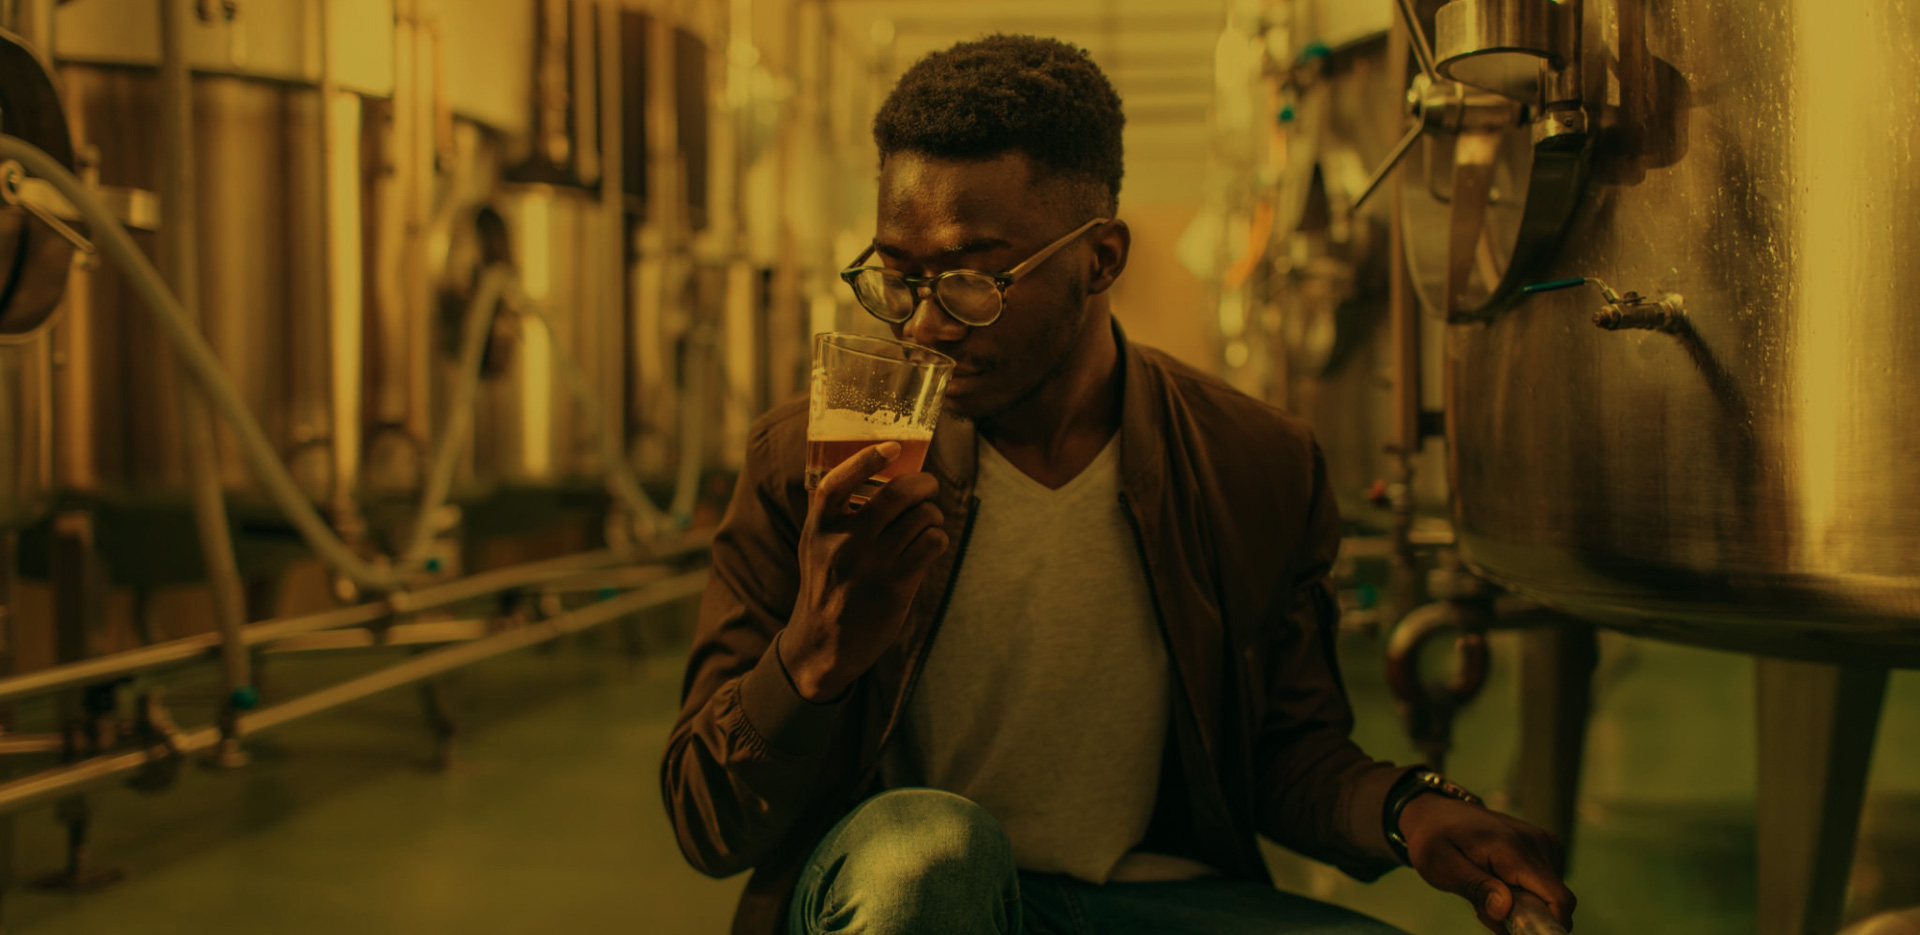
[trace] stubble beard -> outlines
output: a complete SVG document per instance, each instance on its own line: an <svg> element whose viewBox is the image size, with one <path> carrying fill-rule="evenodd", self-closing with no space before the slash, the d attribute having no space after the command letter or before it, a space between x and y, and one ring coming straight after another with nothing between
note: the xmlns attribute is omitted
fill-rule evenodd
<svg viewBox="0 0 1920 935"><path fill-rule="evenodd" d="M971 421L977 424L990 422L1030 401L1061 376L1074 356L1079 330L1083 327L1087 295L1086 285L1079 276L1069 283L1067 301L1061 306L1066 313L1053 317L1053 326L1042 335L1042 345L1053 353L1053 359L1034 382L1017 393L1014 398L986 413L970 416Z"/></svg>

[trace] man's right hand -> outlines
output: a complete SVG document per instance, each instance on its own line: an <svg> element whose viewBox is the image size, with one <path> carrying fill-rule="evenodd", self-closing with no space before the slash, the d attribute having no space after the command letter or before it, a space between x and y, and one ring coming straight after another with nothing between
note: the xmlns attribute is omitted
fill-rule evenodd
<svg viewBox="0 0 1920 935"><path fill-rule="evenodd" d="M809 514L799 542L800 588L794 615L779 644L781 659L803 698L821 703L837 698L896 641L908 608L927 571L948 545L943 515L934 502L939 482L925 472L898 477L887 483L861 508L850 508L850 498L860 485L901 453L898 443L886 442L866 448L827 473L811 495Z"/></svg>

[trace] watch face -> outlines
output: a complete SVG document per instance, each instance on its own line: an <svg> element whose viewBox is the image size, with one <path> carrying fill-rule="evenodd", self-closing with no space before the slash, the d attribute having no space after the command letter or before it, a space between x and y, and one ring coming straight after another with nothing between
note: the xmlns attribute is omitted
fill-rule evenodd
<svg viewBox="0 0 1920 935"><path fill-rule="evenodd" d="M1429 772L1421 775L1421 782L1439 793L1466 803L1476 805L1483 805L1482 799L1462 786L1435 773Z"/></svg>

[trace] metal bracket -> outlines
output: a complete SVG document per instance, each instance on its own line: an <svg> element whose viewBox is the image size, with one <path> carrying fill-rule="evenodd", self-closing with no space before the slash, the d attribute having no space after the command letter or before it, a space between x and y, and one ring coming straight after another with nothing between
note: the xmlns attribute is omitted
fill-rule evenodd
<svg viewBox="0 0 1920 935"><path fill-rule="evenodd" d="M8 205L22 208L40 220L84 255L91 257L96 251L92 242L69 225L62 216L78 219L78 211L47 182L28 176L23 166L14 159L0 163L0 200Z"/></svg>

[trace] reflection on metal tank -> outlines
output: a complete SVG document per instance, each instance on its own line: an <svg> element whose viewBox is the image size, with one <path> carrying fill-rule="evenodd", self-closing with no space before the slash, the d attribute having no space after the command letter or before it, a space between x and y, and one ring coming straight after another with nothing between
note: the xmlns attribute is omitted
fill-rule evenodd
<svg viewBox="0 0 1920 935"><path fill-rule="evenodd" d="M1655 300L1672 296L1690 323L1676 332L1594 327L1602 295L1595 286L1535 295L1484 323L1455 325L1450 332L1448 407L1459 535L1466 559L1497 582L1597 620L1696 641L1819 658L1849 651L1882 664L1913 664L1920 631L1920 481L1911 453L1918 430L1904 409L1915 395L1920 328L1906 307L1920 287L1920 166L1914 159L1920 104L1912 95L1875 93L1920 83L1920 5L1876 0L1644 2L1585 2L1586 62L1585 99L1602 107L1590 178L1562 247L1537 278L1590 277ZM1420 267L1438 268L1444 242L1413 242Z"/></svg>
<svg viewBox="0 0 1920 935"><path fill-rule="evenodd" d="M318 89L243 77L203 76L194 81L195 149L199 179L199 263L204 334L246 402L310 496L321 499L333 490L335 417L333 351L338 337L329 303L327 231L343 217L329 218L322 178L328 167L320 137L321 103ZM124 279L109 267L97 273L61 331L63 424L59 445L61 487L84 495L152 497L185 492L189 476L170 345ZM108 185L158 191L161 181L151 142L158 137L158 81L151 70L69 65L61 73L75 135L98 150L100 178ZM230 427L218 426L220 478L230 492L246 492L253 482ZM151 255L163 249L162 235L141 236Z"/></svg>
<svg viewBox="0 0 1920 935"><path fill-rule="evenodd" d="M377 213L367 205L375 186L361 148L379 127L367 96L394 92L394 17L388 0L301 1L247 9L244 20L204 4L182 40L191 65L200 317L207 343L305 493L342 509L352 501L361 461L363 314L368 279L362 245ZM74 498L127 505L183 502L190 479L172 347L118 270L105 263L84 281L57 336L58 482ZM54 42L68 120L103 184L149 194L161 190L158 4L141 0L75 0L59 7ZM264 505L230 425L215 422L219 479L242 514ZM136 238L157 259L168 249L163 204L159 230Z"/></svg>
<svg viewBox="0 0 1920 935"><path fill-rule="evenodd" d="M581 379L603 406L624 397L621 351L624 345L622 276L603 261L608 252L599 248L606 224L598 193L561 186L519 184L504 186L492 201L505 223L512 256L528 298L538 315L514 315L515 348L500 377L484 390L479 413L476 451L477 471L490 482L523 487L574 483L597 484L603 472L597 440L598 426L587 424L571 380Z"/></svg>
<svg viewBox="0 0 1920 935"><path fill-rule="evenodd" d="M637 119L624 99L618 120L608 121L603 55L611 44L623 59L641 54L605 32L609 22L590 5L528 0L489 0L487 13L438 0L446 26L440 59L452 128L442 159L451 196L436 207L436 237L427 260L442 296L437 347L457 345L460 309L486 263L509 265L524 303L504 302L489 347L485 380L479 391L468 472L470 489L481 492L534 488L597 489L606 472L599 441L601 430L618 431L624 419L627 299L624 243L625 200L604 190L624 141L619 133L602 133L603 125L623 127ZM590 425L579 397L591 392L604 425Z"/></svg>

